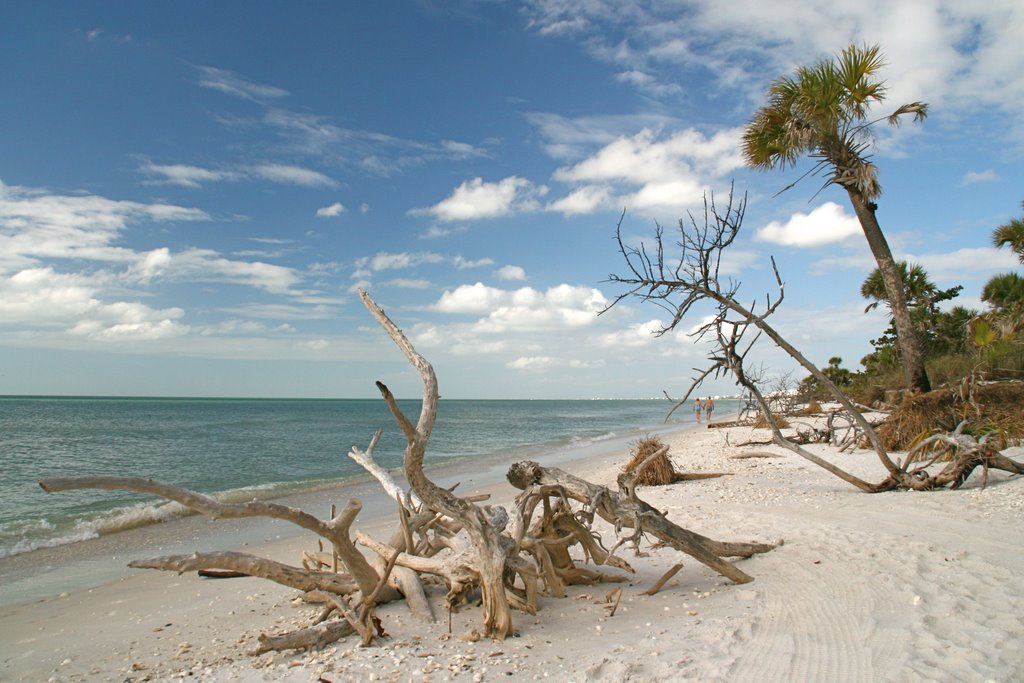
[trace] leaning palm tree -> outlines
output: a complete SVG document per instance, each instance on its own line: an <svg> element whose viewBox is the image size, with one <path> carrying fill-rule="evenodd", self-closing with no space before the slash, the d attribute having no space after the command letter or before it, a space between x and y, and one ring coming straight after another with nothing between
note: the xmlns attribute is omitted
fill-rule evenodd
<svg viewBox="0 0 1024 683"><path fill-rule="evenodd" d="M871 126L883 120L896 127L904 115L912 114L917 121L926 118L927 104L914 102L899 107L888 116L874 120L869 118L869 107L884 100L884 83L876 77L883 63L880 47L850 45L834 59L825 60L812 67L800 66L792 77L780 77L769 87L769 103L757 111L743 134L743 152L748 165L762 170L781 169L794 165L805 154L816 160L814 171L826 171L826 185L835 184L846 190L881 274L895 323L907 385L913 390L930 391L920 340L913 326L898 268L876 217L876 200L881 194L877 168L870 160Z"/></svg>

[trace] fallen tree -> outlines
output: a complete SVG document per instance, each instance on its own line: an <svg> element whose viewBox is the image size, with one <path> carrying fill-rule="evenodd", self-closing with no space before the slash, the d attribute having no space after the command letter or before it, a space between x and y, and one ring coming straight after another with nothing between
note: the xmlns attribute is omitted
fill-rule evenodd
<svg viewBox="0 0 1024 683"><path fill-rule="evenodd" d="M301 568L244 553L222 551L160 557L132 562L129 566L179 572L194 571L259 577L302 591L308 600L325 606L307 628L275 635L261 634L255 654L276 650L320 647L355 633L366 646L385 631L374 609L380 604L404 598L414 613L426 620L434 620L421 575L440 576L447 588L445 603L450 611L480 599L483 635L501 639L513 633L512 609L536 614L539 596L564 597L566 585L626 580L623 575L580 565L590 561L597 567L633 573L633 567L615 552L626 544L638 553L648 534L739 584L753 579L724 557L750 557L773 549L773 544L718 542L676 525L636 495L636 477L658 452L653 453L632 472L619 476L617 492L534 462L517 463L509 469L508 479L521 490L511 514L502 506L481 505L485 497L461 497L431 481L424 471L424 458L437 413L438 385L434 370L370 296L360 290L363 303L421 377L424 395L416 424L403 414L389 388L379 381L376 385L406 440L402 472L412 490L406 492L372 457L381 432L373 436L365 451L354 447L348 455L374 476L398 507L398 523L387 543L351 530L362 504L355 498L327 521L296 508L265 501L231 504L167 483L142 478L103 476L46 479L38 482L47 493L80 489L119 489L163 497L212 518L267 517L286 521L319 535L331 548L305 554ZM613 525L617 541L608 550L594 525L595 515ZM678 564L647 592L654 593L680 568ZM380 558L372 564L355 545L360 544ZM583 561L569 552L578 545Z"/></svg>
<svg viewBox="0 0 1024 683"><path fill-rule="evenodd" d="M656 334L662 335L674 329L697 304L710 303L715 309L714 315L690 334L697 340L710 340L712 346L707 367L699 371L679 405L683 403L708 378L729 375L753 397L773 434L774 442L868 493L896 490L928 490L945 487L959 488L979 466L986 477L989 467L1022 475L1024 466L999 452L992 439L986 436L976 439L962 432L964 423L951 433L934 435L914 447L902 462L894 461L872 425L841 390L768 322L784 300L784 285L773 257L771 262L777 290L766 295L763 306L741 304L737 298L740 282L719 278L723 253L737 238L745 212L746 198L736 201L731 190L724 209L718 209L713 196L705 198L702 223L689 214L689 224L680 219L673 243L680 252L668 259L663 227L657 225L654 248L627 246L621 234L622 219L616 229L619 248L629 270L625 276L611 275L609 281L626 286L626 291L615 298L606 311L628 297L660 306L672 317ZM851 426L868 441L888 475L878 483L867 482L814 454L783 434L779 418L762 389L760 375L744 366L747 355L763 334L816 378L841 407ZM946 463L939 472L933 470L941 455Z"/></svg>

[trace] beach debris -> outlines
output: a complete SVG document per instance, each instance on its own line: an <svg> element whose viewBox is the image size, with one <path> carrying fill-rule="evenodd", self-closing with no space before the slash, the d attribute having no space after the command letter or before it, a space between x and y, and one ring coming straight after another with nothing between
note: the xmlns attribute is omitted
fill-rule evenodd
<svg viewBox="0 0 1024 683"><path fill-rule="evenodd" d="M533 495L542 495L547 499L554 497L559 501L575 500L583 505L576 515L592 525L595 515L614 525L617 532L623 529L632 529L634 533L620 538L610 551L602 551L601 560L607 562L619 546L629 543L637 553L646 534L654 536L664 543L694 558L735 583L746 583L754 579L722 557L747 557L772 550L775 545L756 543L739 543L716 541L674 524L661 512L655 509L636 495L634 474L621 474L618 478L618 491L594 484L558 468L545 467L534 461L522 461L511 465L506 477L512 485L525 491L517 500Z"/></svg>
<svg viewBox="0 0 1024 683"><path fill-rule="evenodd" d="M1024 439L1024 382L978 383L972 387L941 387L929 393L906 395L879 428L879 435L886 447L895 450L906 450L912 448L922 439L938 433L948 433L964 420L969 419L985 433L992 433L997 446L1005 447L1014 439Z"/></svg>
<svg viewBox="0 0 1024 683"><path fill-rule="evenodd" d="M746 196L737 201L731 189L724 205L718 206L713 195L705 197L703 225L691 214L689 224L681 220L677 234L667 241L662 226L656 226L654 247L635 246L622 235L622 218L616 229L618 245L628 270L625 276L611 275L608 280L627 287L605 310L630 297L655 304L671 312L671 320L656 332L663 335L674 329L695 307L703 313L705 304L711 304L715 311L689 333L695 340L711 343L707 367L699 371L686 394L672 409L679 408L706 379L731 375L757 406L756 418L772 431L774 443L811 462L865 492L872 493L895 490L925 490L960 487L978 466L983 469L983 486L990 468L1024 475L1024 465L1000 453L991 434L978 438L965 434L962 421L954 433L935 434L922 441L930 448L941 447L948 464L936 473L927 468L937 462L934 457L923 464L915 464L913 450L903 463L896 463L878 433L856 404L768 322L785 299L785 286L773 256L770 260L776 285L776 292L767 294L762 302L745 305L737 298L739 283L719 277L724 252L736 240L745 214ZM762 335L768 338L812 375L820 387L839 404L843 419L847 421L848 447L861 442L873 449L888 475L881 482L872 483L845 470L802 447L812 435L785 436L786 421L781 413L788 412L793 399L792 392L767 389L769 382L766 371L746 366L746 357ZM966 382L960 394L967 407L978 407L973 398L974 381ZM1018 426L1019 408L1010 418Z"/></svg>
<svg viewBox="0 0 1024 683"><path fill-rule="evenodd" d="M605 596L604 602L609 608L608 617L613 617L618 609L621 599L623 591L621 587L616 587ZM679 564L678 567L683 566Z"/></svg>
<svg viewBox="0 0 1024 683"><path fill-rule="evenodd" d="M202 569L197 571L198 576L205 578L218 579L236 578L249 577L250 575L244 572L236 571L213 569Z"/></svg>
<svg viewBox="0 0 1024 683"><path fill-rule="evenodd" d="M677 572L683 568L683 563L677 563L672 567L661 577L646 591L642 594L650 596L655 595Z"/></svg>
<svg viewBox="0 0 1024 683"><path fill-rule="evenodd" d="M621 547L631 547L638 557L647 534L691 556L738 584L752 578L722 557L746 557L773 549L773 544L716 542L672 523L635 494L639 475L655 457L666 457L667 446L645 455L635 470L619 475L617 491L532 462L515 463L506 475L521 490L512 509L485 503L487 496L461 496L432 482L423 471L423 460L436 417L439 392L433 369L377 304L360 289L364 305L421 376L424 394L416 424L403 413L387 386L377 381L378 389L407 441L403 472L412 490L406 491L372 457L382 431L375 434L364 451L354 447L348 455L373 475L396 504L398 522L386 544L351 528L362 506L356 498L326 520L297 508L269 501L224 503L206 495L163 482L135 477L95 476L45 479L39 485L48 492L100 488L151 494L173 501L211 518L269 517L292 523L322 538L317 551L303 553L301 568L236 550L201 552L132 561L129 566L179 572L198 571L210 576L240 575L266 579L302 592L298 600L322 605L311 623L291 620L293 630L275 634L261 633L251 654L256 657L269 652L302 649L318 650L353 634L362 646L390 637L375 611L378 604L404 599L413 613L428 623L436 621L423 587L428 577L437 577L445 585L450 634L452 612L466 605L482 605L480 624L459 637L472 642L485 638L503 639L514 635L512 609L535 616L540 596L565 597L567 585L626 581L621 572L635 573L629 563L615 553ZM597 516L613 525L616 539L609 549L593 524ZM613 616L623 595L620 587L605 597ZM372 562L356 548L355 542L371 550L377 558ZM578 560L569 550L578 548L583 557ZM662 585L678 570L671 570L661 580ZM183 643L178 656L193 650Z"/></svg>
<svg viewBox="0 0 1024 683"><path fill-rule="evenodd" d="M683 481L689 481L722 477L729 473L680 473L676 471L669 455L670 448L658 436L646 436L633 444L630 452L631 458L623 468L623 472L627 474L637 470L636 484L641 485L653 486L671 484Z"/></svg>

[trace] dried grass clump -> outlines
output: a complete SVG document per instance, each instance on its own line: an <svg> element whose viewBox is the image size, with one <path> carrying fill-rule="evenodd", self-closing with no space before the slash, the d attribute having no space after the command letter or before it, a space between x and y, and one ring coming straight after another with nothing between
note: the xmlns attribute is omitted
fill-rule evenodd
<svg viewBox="0 0 1024 683"><path fill-rule="evenodd" d="M755 428L764 429L770 428L770 424L763 414L759 414L752 426ZM775 421L780 429L784 429L790 427L790 423L782 415L774 415Z"/></svg>
<svg viewBox="0 0 1024 683"><path fill-rule="evenodd" d="M979 436L985 433L997 433L997 447L1002 448L1011 442L1024 438L1024 382L1008 382L975 386L972 393L973 403L964 400L959 387L955 389L944 387L928 393L907 395L877 431L885 448L896 451L907 450L924 438L936 432L952 432L960 422L967 420L966 432Z"/></svg>
<svg viewBox="0 0 1024 683"><path fill-rule="evenodd" d="M678 476L668 456L668 449L665 453L653 459L640 473L636 480L637 485L666 485L677 481ZM628 474L633 472L646 458L665 447L664 443L656 436L647 436L636 442L631 449L631 458L622 471Z"/></svg>
<svg viewBox="0 0 1024 683"><path fill-rule="evenodd" d="M799 411L795 414L798 416L809 416L818 415L823 412L822 408L819 402L814 399L810 399L808 403Z"/></svg>

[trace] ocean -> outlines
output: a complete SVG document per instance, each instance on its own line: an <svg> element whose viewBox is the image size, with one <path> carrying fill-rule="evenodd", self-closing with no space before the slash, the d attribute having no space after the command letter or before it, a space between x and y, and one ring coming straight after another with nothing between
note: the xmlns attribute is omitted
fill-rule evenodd
<svg viewBox="0 0 1024 683"><path fill-rule="evenodd" d="M149 477L216 496L224 502L274 498L328 488L366 477L364 471L345 455L353 445L365 448L376 429L385 428L374 456L383 467L400 468L405 442L385 404L379 399L298 400L252 399L0 397L0 558L66 545L184 516L187 512L176 504L128 493L93 490L45 494L36 483L41 478L93 474ZM441 400L426 464L489 462L572 454L603 444L623 444L647 434L678 430L694 423L692 411L678 410L666 424L670 402L661 400ZM398 401L413 422L419 416L419 400ZM716 418L726 417L737 408L729 401L719 402Z"/></svg>

